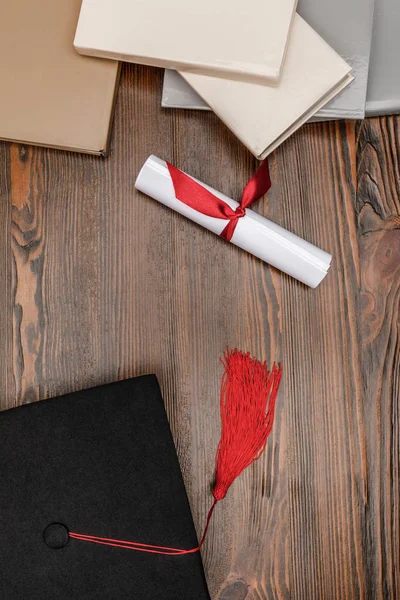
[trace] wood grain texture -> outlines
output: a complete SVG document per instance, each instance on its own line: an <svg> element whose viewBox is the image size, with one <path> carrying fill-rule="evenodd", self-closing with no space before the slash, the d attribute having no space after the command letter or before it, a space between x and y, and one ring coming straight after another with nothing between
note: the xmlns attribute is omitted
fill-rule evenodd
<svg viewBox="0 0 400 600"><path fill-rule="evenodd" d="M285 226L293 222L297 233L330 250L334 258L328 278L315 292L300 286L287 278L283 284L283 333L285 360L290 370L285 379L289 428L288 437L290 540L291 561L290 588L292 597L313 599L356 598L361 596L359 576L360 562L357 551L361 542L357 512L356 482L362 475L361 445L362 427L357 418L357 407L360 400L360 372L357 328L358 264L359 260L354 219L354 195L355 137L353 124L334 123L310 126L307 133L291 141L294 152L282 149L286 157L281 159L283 181L298 181L293 203L282 202Z"/></svg>
<svg viewBox="0 0 400 600"><path fill-rule="evenodd" d="M364 557L368 561L367 584L372 596L381 599L398 597L400 593L400 478L400 323L399 319L400 297L400 124L399 118L387 117L380 119L371 119L361 129L359 135L359 187L356 208L361 257L360 329L362 356L363 414L366 426L366 442L365 453L368 465L366 485L367 496L362 525L375 542L374 546L365 548Z"/></svg>
<svg viewBox="0 0 400 600"><path fill-rule="evenodd" d="M10 192L11 188L10 175L10 145L0 143L0 283L0 395L1 409L10 408L15 405L16 401L12 372L13 364L12 355L13 351L12 336L13 329L12 322L13 299L12 294L12 262L10 245L11 231L11 203Z"/></svg>
<svg viewBox="0 0 400 600"><path fill-rule="evenodd" d="M244 473L216 512L203 555L212 600L352 600L395 599L400 594L399 383L400 212L399 199L400 119L391 118L368 120L361 125L338 123L307 125L276 152L271 159L273 188L256 210L334 254L331 272L318 290L311 290L133 190L136 175L149 153L157 154L232 197L239 198L257 163L215 116L204 112L172 111L160 109L162 71L127 64L123 70L110 156L106 159L2 143L0 147L0 335L0 400L2 408L152 371L159 377L195 521L200 532L209 508L215 449L219 438L219 359L226 345L239 347L269 362L280 360L285 368L274 429L264 457Z"/></svg>

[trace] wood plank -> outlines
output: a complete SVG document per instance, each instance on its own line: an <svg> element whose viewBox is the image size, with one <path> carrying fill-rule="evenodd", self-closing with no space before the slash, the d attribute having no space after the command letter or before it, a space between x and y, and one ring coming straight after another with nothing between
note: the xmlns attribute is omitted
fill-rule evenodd
<svg viewBox="0 0 400 600"><path fill-rule="evenodd" d="M364 122L359 133L358 156L358 168L359 186L357 198L357 218L361 264L360 333L362 351L363 415L366 431L367 487L362 526L366 536L364 559L369 566L366 572L368 596L380 599L396 598L400 592L400 441L400 322L399 318L400 298L400 124L399 118L388 117L379 119L370 119Z"/></svg>
<svg viewBox="0 0 400 600"><path fill-rule="evenodd" d="M219 359L227 345L240 348L268 361L279 360L281 353L279 276L260 261L169 211L168 219L175 225L172 233L177 279L174 288L179 297L170 298L164 307L179 305L179 310L175 311L175 330L186 334L177 336L173 346L173 354L180 368L173 378L180 386L175 391L175 402L178 407L187 406L191 423L191 443L190 470L184 470L196 523L203 524L211 502L210 489L214 465L214 457L220 433L218 398L221 372ZM216 511L203 557L212 598L220 592L224 599L244 598L248 591L261 587L268 591L278 589L284 598L287 593L285 575L285 549L288 530L286 464L285 456L283 403L279 403L274 433L263 458L242 476ZM246 184L258 166L231 133L211 114L180 111L175 113L176 129L174 149L176 166L238 200ZM205 140L201 161L197 152L191 150L191 140ZM260 555L260 547L268 547L272 542L275 556ZM173 427L179 432L182 422L180 414ZM261 202L255 209L264 212L267 205ZM202 474L194 478L193 473Z"/></svg>
<svg viewBox="0 0 400 600"><path fill-rule="evenodd" d="M45 209L44 181L42 175L43 160L46 151L25 146L14 144L10 146L11 201L12 207L12 230L11 241L13 257L13 295L14 299L13 316L13 369L16 388L16 400L18 404L39 400L41 396L44 327L45 317L43 303L42 274L44 258L44 247L43 216Z"/></svg>
<svg viewBox="0 0 400 600"><path fill-rule="evenodd" d="M362 596L364 566L360 554L362 540L354 482L363 479L363 432L358 419L358 408L361 398L360 363L357 326L359 260L354 216L355 172L355 133L353 124L333 123L309 126L293 138L277 159L280 163L280 178L286 194L282 201L283 223L300 235L332 253L333 261L329 275L317 290L310 290L287 278L282 278L283 340L287 368L286 385L288 436L290 539L290 597L312 599L329 598L352 599Z"/></svg>
<svg viewBox="0 0 400 600"><path fill-rule="evenodd" d="M153 264L149 259L152 233L158 229L149 205L136 197L133 189L136 173L159 137L171 146L170 123L161 112L158 124L147 114L156 104L155 94L160 85L161 72L150 69L127 67L122 78L110 159L29 147L23 160L18 157L19 148L14 149L12 178L14 203L20 203L16 215L18 227L29 241L28 256L18 257L18 253L27 252L23 243L14 244L17 268L18 304L23 304L26 325L20 329L23 372L19 374L21 401L43 398L153 370L155 361L152 357L159 347L151 335L152 330L159 337L156 320L150 316L155 302ZM148 130L150 119L155 127ZM140 284L147 281L147 290Z"/></svg>
<svg viewBox="0 0 400 600"><path fill-rule="evenodd" d="M11 237L11 209L10 192L11 188L10 175L10 145L0 141L0 341L0 405L1 409L12 408L15 404L15 389L12 368L12 354L13 350L12 337L12 309L13 305L12 292L12 262L10 241Z"/></svg>

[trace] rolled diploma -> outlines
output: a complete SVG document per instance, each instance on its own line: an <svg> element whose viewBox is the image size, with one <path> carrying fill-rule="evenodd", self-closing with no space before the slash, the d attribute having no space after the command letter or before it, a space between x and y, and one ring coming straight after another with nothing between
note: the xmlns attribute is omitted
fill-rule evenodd
<svg viewBox="0 0 400 600"><path fill-rule="evenodd" d="M239 219L234 233L231 242L269 264L284 272L312 288L317 287L327 274L332 259L331 255L256 213L250 209L246 209L246 215ZM218 235L220 235L227 224L227 220L207 216L195 210L176 198L174 188L166 162L153 155L147 159L136 180L135 188ZM237 202L194 178L191 178L225 202L234 210L239 206Z"/></svg>

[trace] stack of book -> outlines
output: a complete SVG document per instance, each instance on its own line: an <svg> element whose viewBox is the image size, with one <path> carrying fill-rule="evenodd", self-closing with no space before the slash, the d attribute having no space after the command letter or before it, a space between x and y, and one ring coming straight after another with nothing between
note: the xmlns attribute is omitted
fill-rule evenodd
<svg viewBox="0 0 400 600"><path fill-rule="evenodd" d="M305 122L311 118L353 80L350 65L296 12L297 0L255 0L245 3L241 0L202 0L199 4L181 0L144 2L128 0L83 0L74 44L79 53L91 56L121 60L176 69L188 84L195 90L257 158L263 159Z"/></svg>
<svg viewBox="0 0 400 600"><path fill-rule="evenodd" d="M353 83L321 108L311 120L348 119L363 119L365 114L374 8L374 0L354 0L350 3L346 0L337 0L334 4L329 0L298 0L298 12L317 33L323 37L346 61L352 67ZM177 72L172 70L167 70L165 74L162 101L162 105L167 108L180 108L210 110L209 106ZM394 4L395 0L375 0L379 2L385 1Z"/></svg>
<svg viewBox="0 0 400 600"><path fill-rule="evenodd" d="M397 27L400 17L399 0L377 0L374 14L374 0L338 0L334 4L329 0L249 0L205 0L195 3L178 0L144 2L140 0L58 0L36 0L33 6L29 0L0 0L0 51L7 60L0 61L2 92L0 96L0 139L105 155L107 151L119 74L119 60L166 68L162 101L163 107L176 108L212 109L258 159L263 159L306 121L345 118L362 118L366 115L400 112L400 87L396 63L398 45Z"/></svg>

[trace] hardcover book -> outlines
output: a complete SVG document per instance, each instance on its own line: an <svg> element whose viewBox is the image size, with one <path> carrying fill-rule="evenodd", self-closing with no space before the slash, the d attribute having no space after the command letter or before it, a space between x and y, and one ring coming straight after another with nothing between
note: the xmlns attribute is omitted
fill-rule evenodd
<svg viewBox="0 0 400 600"><path fill-rule="evenodd" d="M337 0L333 2L329 0L299 0L298 9L299 14L321 35L324 40L350 64L354 78L353 84L323 107L317 116L319 120L342 119L362 119L365 115L365 109L374 12L374 0ZM382 0L377 0L378 4Z"/></svg>
<svg viewBox="0 0 400 600"><path fill-rule="evenodd" d="M368 78L374 6L374 0L338 0L334 4L329 0L299 0L298 13L350 64L355 80L316 114L313 120L348 119L364 118ZM397 40L397 35L390 35L390 31L400 22L400 4L394 0L378 0L374 29L374 58L371 66L372 76L372 95L377 85L381 91L385 80L387 88L394 84L390 81L396 78L397 74L388 75L391 70L390 63L395 67L395 60L391 61L389 56L397 57L396 47L388 47ZM180 75L171 70L166 70L164 80L162 99L162 106L166 108L177 108L209 110L207 103L190 87ZM385 63L389 60L389 66ZM396 97L400 98L400 92Z"/></svg>
<svg viewBox="0 0 400 600"><path fill-rule="evenodd" d="M399 34L400 14L400 2L396 0L377 0L376 4L373 31L373 38L370 69L367 94L366 115L371 116L400 113L400 80L398 60L400 53L400 38Z"/></svg>
<svg viewBox="0 0 400 600"><path fill-rule="evenodd" d="M1 93L0 98L0 139L103 155L107 151L120 65L115 62L79 56L73 48L73 41L80 8L80 0L37 0L33 3L29 0L5 0L0 3L0 52L3 58L0 62Z"/></svg>
<svg viewBox="0 0 400 600"><path fill-rule="evenodd" d="M279 86L268 86L182 72L183 77L257 158L263 159L276 148L297 129L314 115L330 100L352 81L351 68L300 16L296 14L285 64Z"/></svg>
<svg viewBox="0 0 400 600"><path fill-rule="evenodd" d="M193 2L182 0L154 0L147 2L140 0L83 0L74 45L78 52L87 55L115 59L154 66L172 68L199 73L236 78L246 81L275 81L279 79L285 55L289 32L298 0L252 0L244 4L242 0L204 0Z"/></svg>
<svg viewBox="0 0 400 600"><path fill-rule="evenodd" d="M178 72L172 69L165 69L164 76L162 94L161 104L163 108L191 109L194 110L211 110L209 106L185 80Z"/></svg>

